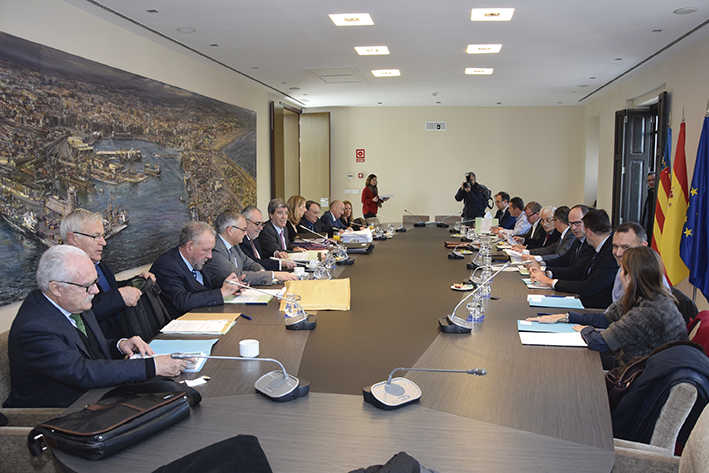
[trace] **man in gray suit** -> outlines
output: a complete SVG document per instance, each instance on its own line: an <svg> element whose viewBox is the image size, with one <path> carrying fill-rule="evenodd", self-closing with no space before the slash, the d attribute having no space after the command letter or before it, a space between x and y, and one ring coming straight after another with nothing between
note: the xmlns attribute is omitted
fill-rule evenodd
<svg viewBox="0 0 709 473"><path fill-rule="evenodd" d="M275 280L281 281L298 279L296 275L288 272L274 271L266 271L263 266L256 262L244 253L240 246L246 233L247 229L245 217L239 213L232 211L225 211L216 218L215 225L217 234L215 247L212 251L212 258L205 265L203 271L211 282L219 287L229 274L234 273L247 283L254 285L271 285Z"/></svg>
<svg viewBox="0 0 709 473"><path fill-rule="evenodd" d="M526 259L535 259L539 261L551 262L567 252L572 246L576 238L574 234L569 227L569 213L570 209L566 206L560 206L554 212L554 228L562 235L559 241L548 246L530 250Z"/></svg>

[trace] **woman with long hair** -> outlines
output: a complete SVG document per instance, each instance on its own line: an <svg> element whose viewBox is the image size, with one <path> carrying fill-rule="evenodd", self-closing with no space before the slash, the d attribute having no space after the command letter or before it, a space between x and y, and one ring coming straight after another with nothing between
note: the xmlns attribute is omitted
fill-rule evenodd
<svg viewBox="0 0 709 473"><path fill-rule="evenodd" d="M361 195L361 200L363 207L363 215L365 219L376 218L377 214L378 208L382 206L382 199L379 197L377 185L377 176L374 174L370 174L366 180L366 184Z"/></svg>
<svg viewBox="0 0 709 473"><path fill-rule="evenodd" d="M351 228L354 230L359 230L362 226L362 219L353 219L353 207L351 202L347 200L343 201L344 207L343 215L340 219L346 228Z"/></svg>
<svg viewBox="0 0 709 473"><path fill-rule="evenodd" d="M305 206L306 200L305 198L299 195L293 195L288 199L286 204L288 209L288 219L286 227L290 241L293 241L298 233L300 222L306 210Z"/></svg>
<svg viewBox="0 0 709 473"><path fill-rule="evenodd" d="M579 331L590 349L602 352L611 352L619 365L624 365L635 358L648 355L656 348L670 342L687 340L686 324L677 306L677 301L663 282L663 265L657 253L646 246L627 249L624 253L621 263L621 271L620 278L625 290L624 296L612 304L602 313L577 313L557 314L528 318L527 320L545 323L566 322L577 324L574 328Z"/></svg>

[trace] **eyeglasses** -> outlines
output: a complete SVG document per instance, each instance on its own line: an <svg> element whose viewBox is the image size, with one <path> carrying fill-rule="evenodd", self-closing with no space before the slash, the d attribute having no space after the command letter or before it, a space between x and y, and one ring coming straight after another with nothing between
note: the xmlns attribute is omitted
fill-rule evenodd
<svg viewBox="0 0 709 473"><path fill-rule="evenodd" d="M242 228L234 225L230 225L231 228L234 228L242 231L245 232L247 231L247 228Z"/></svg>
<svg viewBox="0 0 709 473"><path fill-rule="evenodd" d="M91 288L98 283L98 277L97 279L90 283L91 284L85 285L67 281L59 281L55 280L54 282L66 284L79 287L82 288L88 293Z"/></svg>
<svg viewBox="0 0 709 473"><path fill-rule="evenodd" d="M572 226L578 226L583 224L583 222L581 221L569 221L569 225Z"/></svg>
<svg viewBox="0 0 709 473"><path fill-rule="evenodd" d="M528 217L530 217L534 215L539 213L537 212L528 212L526 209L525 212Z"/></svg>
<svg viewBox="0 0 709 473"><path fill-rule="evenodd" d="M247 218L246 220L254 225L258 227L263 227L264 223L262 222L257 222Z"/></svg>
<svg viewBox="0 0 709 473"><path fill-rule="evenodd" d="M105 240L105 234L101 234L103 233L93 235L76 231L72 232L72 233L80 235L96 240L103 239Z"/></svg>

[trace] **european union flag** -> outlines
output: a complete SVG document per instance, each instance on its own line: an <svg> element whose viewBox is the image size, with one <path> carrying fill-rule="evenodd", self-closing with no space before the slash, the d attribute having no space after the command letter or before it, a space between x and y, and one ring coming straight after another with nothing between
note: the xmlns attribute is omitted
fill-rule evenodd
<svg viewBox="0 0 709 473"><path fill-rule="evenodd" d="M689 191L689 204L680 247L680 256L690 270L689 280L696 287L701 290L705 297L709 298L709 246L709 116L705 116L697 154L692 182Z"/></svg>

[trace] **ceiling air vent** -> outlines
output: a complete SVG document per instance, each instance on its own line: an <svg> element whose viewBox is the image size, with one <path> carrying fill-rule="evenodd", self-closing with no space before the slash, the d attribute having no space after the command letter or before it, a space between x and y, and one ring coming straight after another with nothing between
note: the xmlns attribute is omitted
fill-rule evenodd
<svg viewBox="0 0 709 473"><path fill-rule="evenodd" d="M425 130L428 131L446 131L447 127L447 126L446 122L436 121L426 121L425 124Z"/></svg>

